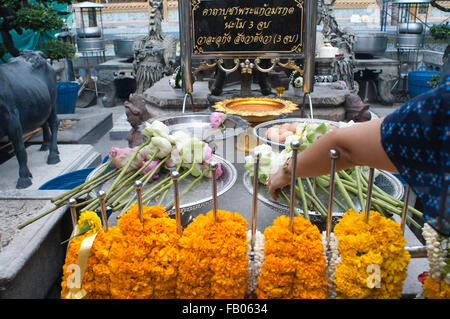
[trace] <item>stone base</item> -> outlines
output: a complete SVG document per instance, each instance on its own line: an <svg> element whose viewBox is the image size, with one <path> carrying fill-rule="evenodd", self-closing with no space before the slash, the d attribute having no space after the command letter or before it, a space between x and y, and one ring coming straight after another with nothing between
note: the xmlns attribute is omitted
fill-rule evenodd
<svg viewBox="0 0 450 319"><path fill-rule="evenodd" d="M66 214L67 207L63 207L20 230L16 229L20 223L40 214L53 207L49 201L35 200L6 201L0 200L1 208L8 208L8 226L15 232L9 233L8 244L0 250L0 299L41 299L47 297L48 293L60 279L62 274L62 266L64 262L67 244L61 245L60 243L71 236L72 227L69 214ZM5 226L2 221L2 233ZM0 211L3 215L5 212Z"/></svg>
<svg viewBox="0 0 450 319"><path fill-rule="evenodd" d="M83 144L94 144L113 127L112 113L108 112L92 114L89 114L89 109L83 109L83 111L77 109L77 113L71 114L59 114L57 118L61 121L66 120L76 120L77 123L66 129L58 132L58 136L57 137L58 143ZM34 135L28 142L34 144L41 144L43 139L41 131L40 133Z"/></svg>
<svg viewBox="0 0 450 319"><path fill-rule="evenodd" d="M181 89L173 89L169 84L170 77L164 77L143 93L143 97L147 102L156 107L167 110L169 109L182 111L183 104L185 95ZM187 100L186 105L186 111L193 111L193 109L203 109L207 108L211 105L207 99L207 94L209 94L209 90L207 81L198 81L193 83L193 92L191 93L194 105L191 105L189 97Z"/></svg>
<svg viewBox="0 0 450 319"><path fill-rule="evenodd" d="M32 145L27 148L28 162L28 166L33 176L32 181L33 184L26 189L20 190L16 190L16 184L18 177L18 172L19 166L16 157L11 158L0 166L0 174L2 177L0 181L0 199L5 195L10 197L13 190L17 194L24 192L35 191L46 182L56 177L66 173L85 168L101 164L101 157L99 153L94 150L93 146L82 144L58 144L60 155L60 162L54 165L48 165L47 162L48 151L39 151L40 145Z"/></svg>

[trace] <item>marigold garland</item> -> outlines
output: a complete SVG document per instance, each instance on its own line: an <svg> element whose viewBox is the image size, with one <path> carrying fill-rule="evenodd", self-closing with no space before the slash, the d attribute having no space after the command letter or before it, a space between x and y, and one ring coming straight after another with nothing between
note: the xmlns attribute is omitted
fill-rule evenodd
<svg viewBox="0 0 450 319"><path fill-rule="evenodd" d="M69 291L67 284L70 276L74 274L72 271L68 271L68 267L71 265L76 265L78 260L78 256L80 249L82 243L85 238L91 235L98 233L102 234L103 233L101 221L97 214L91 211L86 211L81 213L77 223L77 227L78 231L82 229L85 225L89 225L89 230L83 234L74 238L69 242L66 255L65 262L63 266L63 276L61 284L61 294L64 298L68 295ZM90 298L90 292L92 291L90 287L86 288L86 284L92 280L88 274L90 268L89 259L86 268L86 270L81 283L81 286L87 294L84 298ZM93 247L95 246L95 240L94 242Z"/></svg>
<svg viewBox="0 0 450 319"><path fill-rule="evenodd" d="M450 299L450 285L443 280L436 280L431 277L432 276L427 276L423 284L423 289L427 298L432 299Z"/></svg>
<svg viewBox="0 0 450 319"><path fill-rule="evenodd" d="M293 224L293 233L289 229L290 219L283 215L275 219L272 226L267 227L264 233L265 243L264 251L265 255L264 263L261 269L261 275L258 279L257 298L289 298L322 299L327 297L327 281L325 276L326 260L322 254L323 248L321 241L321 235L317 227L301 216L294 217Z"/></svg>
<svg viewBox="0 0 450 319"><path fill-rule="evenodd" d="M122 216L117 225L121 232L113 234L112 245L110 250L108 266L110 271L110 292L112 298L129 299L145 299L152 298L159 299L175 297L176 280L179 249L178 244L179 236L176 231L176 221L164 213L164 208L159 206L143 207L143 222L140 221L138 207L136 203Z"/></svg>
<svg viewBox="0 0 450 319"><path fill-rule="evenodd" d="M161 206L143 207L143 224L139 218L138 205L134 205L122 216L116 227L110 227L106 233L100 228L98 223L94 224L98 232L92 245L81 287L87 294L83 297L87 299L128 298L175 298L176 278L177 273L179 248L178 244L179 236L176 232L176 221L168 216ZM65 263L63 267L62 296L65 297L69 291L67 284L67 280L71 273L67 271L67 267L72 264L76 264L82 241L90 234L89 232L71 240L67 251ZM91 223L96 217L100 221L96 213L81 214L79 221L79 228L87 222Z"/></svg>
<svg viewBox="0 0 450 319"><path fill-rule="evenodd" d="M246 253L247 246L246 231L247 222L241 215L218 209L215 222L213 212L209 211L206 215L200 214L186 227L180 240L179 270L177 281L177 297L185 299L202 299L206 298L231 299L244 298L247 287L247 267L248 263Z"/></svg>
<svg viewBox="0 0 450 319"><path fill-rule="evenodd" d="M334 228L334 232L338 239L338 248L341 260L336 267L334 282L338 298L400 298L404 281L407 275L406 270L411 256L404 248L406 243L399 224L394 221L384 217L376 211L370 211L369 223L366 223L366 214L354 212L351 208L344 215Z"/></svg>

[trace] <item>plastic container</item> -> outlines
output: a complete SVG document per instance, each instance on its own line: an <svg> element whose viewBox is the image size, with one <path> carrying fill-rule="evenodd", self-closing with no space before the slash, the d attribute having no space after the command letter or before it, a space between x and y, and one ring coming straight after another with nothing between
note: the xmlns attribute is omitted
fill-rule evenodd
<svg viewBox="0 0 450 319"><path fill-rule="evenodd" d="M408 72L408 88L410 97L413 98L426 92L432 89L429 82L432 76L436 75L439 76L441 72L435 71L428 71L424 66L420 66L417 71L412 71Z"/></svg>
<svg viewBox="0 0 450 319"><path fill-rule="evenodd" d="M39 190L69 190L74 188L82 184L86 181L87 176L96 168L94 166L89 168L83 169L64 174L57 177L48 181L39 187Z"/></svg>
<svg viewBox="0 0 450 319"><path fill-rule="evenodd" d="M79 84L75 82L57 82L57 114L70 114L75 112L75 108L78 97L78 92Z"/></svg>

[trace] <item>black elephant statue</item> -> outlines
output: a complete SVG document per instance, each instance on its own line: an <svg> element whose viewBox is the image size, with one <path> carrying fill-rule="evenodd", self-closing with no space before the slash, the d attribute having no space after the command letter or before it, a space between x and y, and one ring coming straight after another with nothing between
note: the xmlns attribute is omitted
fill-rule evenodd
<svg viewBox="0 0 450 319"><path fill-rule="evenodd" d="M23 134L30 132L35 129L41 127L43 134L43 141L40 151L49 150L47 164L55 164L60 161L57 143L57 137L59 122L57 116L56 102L57 92L56 74L52 67L48 64L42 52L23 50L20 56L10 59L7 63L0 65L0 138L7 135L12 144L19 164L19 178L15 187L19 189L30 187L32 175L27 165L27 155L24 143L22 138Z"/></svg>

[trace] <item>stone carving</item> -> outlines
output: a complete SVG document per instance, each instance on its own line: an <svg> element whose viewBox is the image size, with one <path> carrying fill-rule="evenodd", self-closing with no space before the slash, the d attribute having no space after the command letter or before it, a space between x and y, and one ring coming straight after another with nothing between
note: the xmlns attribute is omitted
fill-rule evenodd
<svg viewBox="0 0 450 319"><path fill-rule="evenodd" d="M333 63L332 68L336 74L339 80L345 80L350 90L357 92L359 87L354 79L354 73L353 71L355 63L354 64L355 58L353 48L356 38L354 34L349 30L340 28L334 16L333 8L334 0L329 3L324 0L318 0L318 24L322 23L323 25L322 33L325 41L329 42L333 46L341 49L341 51L345 56L341 59L336 59Z"/></svg>
<svg viewBox="0 0 450 319"><path fill-rule="evenodd" d="M176 62L176 46L177 42L175 37L171 36L164 37L162 31L161 23L163 14L163 1L159 0L149 0L149 4L151 8L149 18L149 26L147 36L137 38L133 45L134 55L133 67L134 67L137 89L137 93L141 94L155 83L166 75L172 74L174 70Z"/></svg>
<svg viewBox="0 0 450 319"><path fill-rule="evenodd" d="M364 103L359 95L355 93L351 93L346 97L345 106L345 120L348 121L352 120L356 122L360 122L367 121L371 119L371 115L369 111L369 104Z"/></svg>
<svg viewBox="0 0 450 319"><path fill-rule="evenodd" d="M57 117L56 100L57 93L56 74L54 70L47 62L42 52L23 50L21 55L0 66L0 77L2 84L0 88L0 137L8 136L13 146L19 165L19 178L15 188L25 188L30 187L32 175L27 165L27 154L22 137L25 133L30 132L41 126L43 134L43 141L40 151L49 150L47 164L55 164L60 161L57 143L57 137L59 121Z"/></svg>
<svg viewBox="0 0 450 319"><path fill-rule="evenodd" d="M141 145L148 139L139 131L139 126L146 121L152 116L148 111L144 98L137 94L131 94L128 101L124 102L125 109L125 113L127 117L127 120L130 124L132 128L130 130L127 136L127 140L130 148Z"/></svg>

